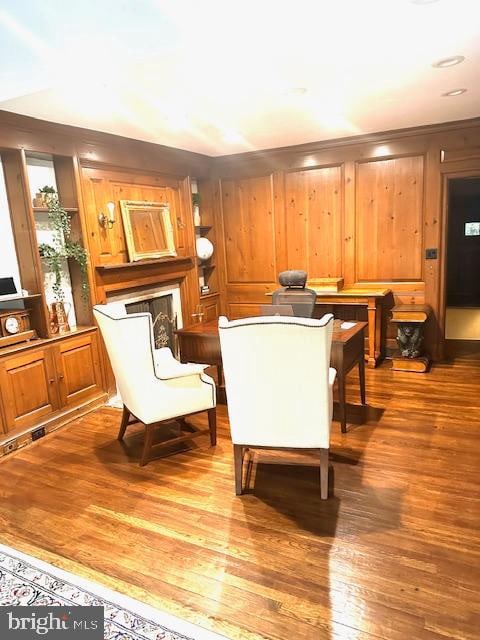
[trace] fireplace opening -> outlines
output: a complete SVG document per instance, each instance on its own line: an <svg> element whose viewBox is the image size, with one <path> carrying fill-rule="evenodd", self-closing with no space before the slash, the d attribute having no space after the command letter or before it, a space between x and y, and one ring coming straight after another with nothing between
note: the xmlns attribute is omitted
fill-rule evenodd
<svg viewBox="0 0 480 640"><path fill-rule="evenodd" d="M124 304L128 314L149 312L152 317L154 344L155 348L169 347L175 355L176 351L175 334L177 327L177 317L173 310L173 294L169 294L158 297Z"/></svg>

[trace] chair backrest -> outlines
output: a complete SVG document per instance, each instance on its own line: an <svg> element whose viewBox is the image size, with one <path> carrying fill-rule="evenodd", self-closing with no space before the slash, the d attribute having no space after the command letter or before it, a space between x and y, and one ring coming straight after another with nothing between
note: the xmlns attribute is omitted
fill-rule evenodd
<svg viewBox="0 0 480 640"><path fill-rule="evenodd" d="M273 305L265 304L260 306L260 315L265 316L295 316L293 309L291 305Z"/></svg>
<svg viewBox="0 0 480 640"><path fill-rule="evenodd" d="M275 291L272 295L272 305L291 305L294 315L297 317L311 318L315 307L316 297L316 293L313 289L299 288L291 288L287 287Z"/></svg>
<svg viewBox="0 0 480 640"><path fill-rule="evenodd" d="M329 384L329 370L333 323L333 314L327 314L320 320L294 317L259 317L230 321L223 317L219 318L219 330L232 440L237 444L278 447L319 448L328 448L331 419L331 394Z"/></svg>
<svg viewBox="0 0 480 640"><path fill-rule="evenodd" d="M300 270L290 270L279 273L279 282L282 288L274 292L272 296L272 305L292 305L294 316L311 318L315 307L316 297L316 293L314 290L305 288L307 277L307 272Z"/></svg>
<svg viewBox="0 0 480 640"><path fill-rule="evenodd" d="M104 305L96 305L93 310L103 338L119 390L124 403L132 413L138 417L142 414L142 405L149 386L156 381L153 356L153 344L152 321L150 313L143 313L127 314L124 306L120 303L112 303Z"/></svg>

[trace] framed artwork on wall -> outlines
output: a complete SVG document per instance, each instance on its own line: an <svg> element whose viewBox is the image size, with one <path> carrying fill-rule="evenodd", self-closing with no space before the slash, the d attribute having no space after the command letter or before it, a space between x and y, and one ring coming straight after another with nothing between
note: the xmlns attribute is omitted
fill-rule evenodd
<svg viewBox="0 0 480 640"><path fill-rule="evenodd" d="M141 201L120 200L120 204L129 258L131 262L142 260L173 256L177 256L172 225L171 221L169 205L164 203Z"/></svg>

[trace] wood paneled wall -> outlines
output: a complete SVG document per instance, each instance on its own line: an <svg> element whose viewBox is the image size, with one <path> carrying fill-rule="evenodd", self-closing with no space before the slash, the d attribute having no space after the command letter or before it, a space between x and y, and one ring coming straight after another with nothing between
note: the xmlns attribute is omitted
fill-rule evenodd
<svg viewBox="0 0 480 640"><path fill-rule="evenodd" d="M285 224L286 244L286 262L288 268L302 268L310 274L321 274L332 278L342 272L343 254L342 232L343 222L342 170L340 166L313 169L286 171L284 179Z"/></svg>
<svg viewBox="0 0 480 640"><path fill-rule="evenodd" d="M432 351L442 342L444 321L447 194L449 177L480 175L480 119L244 154L214 158L83 129L50 123L0 111L0 148L19 148L74 157L75 166L89 167L84 176L83 228L87 230L93 268L125 260L125 247L120 224L110 237L104 237L96 224L97 211L107 195L115 202L121 193L172 197L177 218L177 239L186 258L194 254L194 230L184 216L190 212L189 176L202 179L203 188L213 192L217 267L222 296L222 311L234 317L258 312L259 305L266 301L265 293L277 288L277 273L288 268L305 268L311 278L340 276L350 285L391 287L398 302L429 303L436 313L427 337ZM173 271L188 271L188 309L198 303L198 284L193 259ZM426 260L425 249L437 249L438 259ZM145 268L145 279L155 277L150 268Z"/></svg>
<svg viewBox="0 0 480 640"><path fill-rule="evenodd" d="M232 318L258 313L259 305L267 301L265 294L277 288L277 274L284 269L297 268L306 269L310 278L343 277L346 285L391 288L396 302L430 304L436 312L427 337L430 350L438 357L443 342L446 197L449 177L480 174L480 122L475 120L335 141L218 158L214 159L212 175L216 190L216 212L225 277L222 293L223 311ZM428 248L437 249L438 259L426 259Z"/></svg>
<svg viewBox="0 0 480 640"><path fill-rule="evenodd" d="M226 269L227 281L233 283L270 281L275 278L276 264L273 189L271 176L261 176L245 180L225 180L222 186L222 208L224 215ZM252 229L261 229L261 233L252 233Z"/></svg>
<svg viewBox="0 0 480 640"><path fill-rule="evenodd" d="M356 201L355 210L356 214L355 281L361 283L380 281L396 282L407 281L421 281L422 275L424 168L424 156L414 156L359 163L357 168Z"/></svg>

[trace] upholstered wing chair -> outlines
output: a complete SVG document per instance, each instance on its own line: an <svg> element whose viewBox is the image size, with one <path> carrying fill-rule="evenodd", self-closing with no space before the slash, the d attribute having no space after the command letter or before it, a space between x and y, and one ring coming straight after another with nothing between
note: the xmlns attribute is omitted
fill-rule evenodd
<svg viewBox="0 0 480 640"><path fill-rule="evenodd" d="M118 303L94 306L94 314L103 338L124 407L118 439L122 440L128 425L140 422L146 426L144 447L140 465L145 465L150 457L155 427L158 423L178 419L183 427L187 426L184 419L188 415L208 411L210 441L212 446L216 444L216 396L214 380L203 372L208 365L194 364L182 364L174 358L169 348L154 349L151 313L126 314L125 305ZM190 439L207 431L195 430L189 426L189 431L155 446L168 445Z"/></svg>
<svg viewBox="0 0 480 640"><path fill-rule="evenodd" d="M236 495L242 494L242 475L244 454L250 448L261 448L314 450L318 455L321 480L321 499L328 497L328 457L333 405L332 389L336 373L329 365L333 326L333 316L329 314L318 320L284 316L257 317L231 321L224 317L219 318L219 330L231 432L234 449Z"/></svg>

